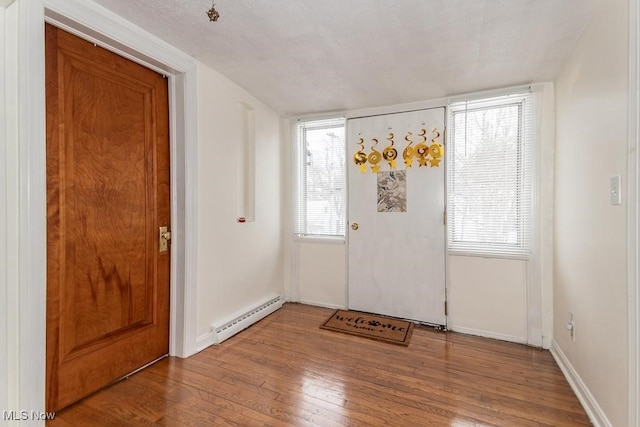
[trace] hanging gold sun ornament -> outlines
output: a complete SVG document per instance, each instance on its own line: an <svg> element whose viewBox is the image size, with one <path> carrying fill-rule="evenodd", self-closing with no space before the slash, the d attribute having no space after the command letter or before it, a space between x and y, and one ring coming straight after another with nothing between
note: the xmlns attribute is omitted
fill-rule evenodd
<svg viewBox="0 0 640 427"><path fill-rule="evenodd" d="M212 3L212 6L206 13L209 18L210 22L215 22L219 19L220 15L218 11L215 8L215 3Z"/></svg>
<svg viewBox="0 0 640 427"><path fill-rule="evenodd" d="M427 165L429 152L429 147L426 143L427 138L426 137L427 130L423 128L418 135L423 139L415 146L416 155L418 158L420 167Z"/></svg>
<svg viewBox="0 0 640 427"><path fill-rule="evenodd" d="M386 139L390 141L390 145L384 148L383 153L383 157L388 163L391 169L395 169L396 167L397 150L393 147L394 145L394 133L389 133L389 135Z"/></svg>
<svg viewBox="0 0 640 427"><path fill-rule="evenodd" d="M403 157L406 168L410 168L412 164L414 156L415 156L415 151L414 147L410 146L414 143L413 142L410 138L412 134L412 132L408 132L406 136L405 135L405 139L408 143L408 144L403 151Z"/></svg>
<svg viewBox="0 0 640 427"><path fill-rule="evenodd" d="M431 139L432 143L429 147L429 154L431 154L432 158L429 162L431 167L438 167L442 157L444 153L444 149L442 145L437 141L440 136L440 133L437 128L434 128L432 132L437 135Z"/></svg>
<svg viewBox="0 0 640 427"><path fill-rule="evenodd" d="M364 151L364 140L363 138L359 138L359 140L358 144L360 148L354 155L353 158L354 163L357 165L362 173L365 173L366 171L367 154Z"/></svg>
<svg viewBox="0 0 640 427"><path fill-rule="evenodd" d="M371 152L368 156L368 162L373 165L372 166L371 168L372 172L377 173L381 167L377 164L382 160L382 156L381 153L374 148L379 142L376 138L371 139L375 142L371 147Z"/></svg>

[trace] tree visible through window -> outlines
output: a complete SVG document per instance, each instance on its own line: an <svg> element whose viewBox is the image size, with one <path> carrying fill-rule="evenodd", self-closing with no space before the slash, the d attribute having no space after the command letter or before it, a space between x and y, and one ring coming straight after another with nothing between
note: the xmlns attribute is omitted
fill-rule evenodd
<svg viewBox="0 0 640 427"><path fill-rule="evenodd" d="M297 157L298 163L296 221L296 233L301 235L320 236L345 236L346 182L345 157L345 128L343 119L335 120L309 121L299 123L297 127Z"/></svg>
<svg viewBox="0 0 640 427"><path fill-rule="evenodd" d="M533 133L531 100L530 96L522 96L455 104L450 107L450 126L448 156L449 180L448 191L449 243L450 249L471 252L485 252L509 254L527 254L530 248L531 200L531 139Z"/></svg>

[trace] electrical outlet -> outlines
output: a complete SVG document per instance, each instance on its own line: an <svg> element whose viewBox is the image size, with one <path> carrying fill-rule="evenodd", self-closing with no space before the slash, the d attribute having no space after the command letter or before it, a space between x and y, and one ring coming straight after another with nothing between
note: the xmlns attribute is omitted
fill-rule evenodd
<svg viewBox="0 0 640 427"><path fill-rule="evenodd" d="M617 175L610 178L610 205L622 205L621 190L621 175Z"/></svg>

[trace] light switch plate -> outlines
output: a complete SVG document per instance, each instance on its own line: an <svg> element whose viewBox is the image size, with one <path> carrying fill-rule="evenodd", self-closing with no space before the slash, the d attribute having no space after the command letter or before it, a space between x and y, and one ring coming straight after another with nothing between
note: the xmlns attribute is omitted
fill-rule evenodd
<svg viewBox="0 0 640 427"><path fill-rule="evenodd" d="M621 175L617 175L610 178L610 205L622 205L621 190Z"/></svg>

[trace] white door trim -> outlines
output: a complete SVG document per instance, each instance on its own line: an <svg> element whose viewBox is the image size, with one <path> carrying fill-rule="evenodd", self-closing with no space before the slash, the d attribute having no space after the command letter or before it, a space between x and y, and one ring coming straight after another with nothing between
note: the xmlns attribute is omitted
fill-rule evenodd
<svg viewBox="0 0 640 427"><path fill-rule="evenodd" d="M640 112L640 33L638 29L640 22L640 0L630 0L629 5L629 124L628 203L628 242L627 246L628 264L628 309L629 333L628 337L629 357L629 394L628 398L629 412L629 426L640 426L640 320L638 313L640 306L640 287L638 267L640 252L640 219L639 215L640 189L639 173L640 165L640 155L638 151L640 144L640 125L638 116Z"/></svg>
<svg viewBox="0 0 640 427"><path fill-rule="evenodd" d="M4 47L4 105L5 135L0 141L4 146L5 193L2 201L5 217L4 263L6 270L2 283L6 297L6 311L0 319L8 341L3 345L4 361L0 374L7 379L5 392L1 404L8 410L43 410L45 399L46 232L45 128L44 93L44 46L43 9L41 1L16 0L12 2L4 1L2 36Z"/></svg>
<svg viewBox="0 0 640 427"><path fill-rule="evenodd" d="M5 291L16 306L1 319L10 341L4 357L7 366L0 367L0 374L12 375L7 384L10 396L5 396L13 410L43 410L45 394L46 230L45 112L44 103L44 21L51 22L106 48L167 75L169 82L171 140L172 210L171 320L170 354L185 357L196 352L196 187L197 181L196 64L190 57L95 3L78 0L16 0L7 5L2 35L7 44L5 55L7 70L19 70L14 76L7 72L6 88L16 88L6 95L5 105L13 108L7 115L6 149L17 161L17 165L7 170L5 202L12 207L6 217L7 249L3 262L9 267L1 291Z"/></svg>
<svg viewBox="0 0 640 427"><path fill-rule="evenodd" d="M0 236L5 236L5 242L0 242L0 342L6 343L4 350L0 351L0 407L8 407L9 393L8 383L9 385L8 353L5 349L9 347L8 327L9 321L8 311L7 248L7 212L6 208L0 208ZM4 78L0 82L0 129L4 130L0 132L0 201L7 202L7 180L8 176L7 165L7 143L6 102L5 87L7 79L5 75L5 60L6 54L5 43L0 43L0 69L3 73ZM6 41L5 15L7 3L0 0L0 38ZM9 205L4 202L4 206Z"/></svg>

